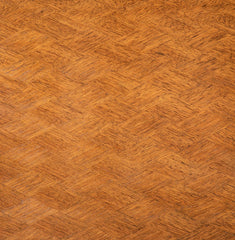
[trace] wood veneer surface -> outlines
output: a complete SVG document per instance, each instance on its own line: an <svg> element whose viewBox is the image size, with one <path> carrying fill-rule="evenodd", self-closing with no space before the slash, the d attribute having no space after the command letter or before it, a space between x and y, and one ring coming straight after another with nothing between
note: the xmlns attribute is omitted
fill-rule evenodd
<svg viewBox="0 0 235 240"><path fill-rule="evenodd" d="M177 0L159 1L147 0L1 0L0 5L0 150L0 209L0 240L39 240L95 240L116 239L163 240L167 239L188 240L221 240L234 239L234 117L235 113L234 62L235 5L233 0L181 1Z"/></svg>

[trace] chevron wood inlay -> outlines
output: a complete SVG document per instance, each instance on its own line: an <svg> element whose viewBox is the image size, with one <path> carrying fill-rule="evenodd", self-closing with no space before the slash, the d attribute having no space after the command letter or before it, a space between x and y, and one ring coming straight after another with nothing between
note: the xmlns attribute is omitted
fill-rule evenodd
<svg viewBox="0 0 235 240"><path fill-rule="evenodd" d="M235 60L234 56L235 38L235 2L231 0L167 0L0 0L0 218L0 240L203 240L235 240L235 178Z"/></svg>

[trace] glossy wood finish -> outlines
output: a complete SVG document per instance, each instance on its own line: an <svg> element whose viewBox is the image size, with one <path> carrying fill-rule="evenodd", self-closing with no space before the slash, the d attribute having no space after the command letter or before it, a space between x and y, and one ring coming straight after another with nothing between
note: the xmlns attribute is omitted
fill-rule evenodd
<svg viewBox="0 0 235 240"><path fill-rule="evenodd" d="M33 0L1 0L0 5L0 106L1 117L0 172L1 179L0 208L0 240L17 240L83 240L128 239L145 240L223 240L234 239L234 118L235 114L234 61L235 6L233 0L191 0L187 1L171 0Z"/></svg>

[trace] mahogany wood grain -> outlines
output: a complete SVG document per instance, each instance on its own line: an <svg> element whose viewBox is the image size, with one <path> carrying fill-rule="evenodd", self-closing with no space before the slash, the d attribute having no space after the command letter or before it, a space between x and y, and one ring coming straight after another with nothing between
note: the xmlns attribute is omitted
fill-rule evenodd
<svg viewBox="0 0 235 240"><path fill-rule="evenodd" d="M0 209L0 240L6 240L167 240L235 240L234 214L235 184L234 180L235 86L234 54L235 26L235 2L231 0L167 0L0 0L0 7Z"/></svg>

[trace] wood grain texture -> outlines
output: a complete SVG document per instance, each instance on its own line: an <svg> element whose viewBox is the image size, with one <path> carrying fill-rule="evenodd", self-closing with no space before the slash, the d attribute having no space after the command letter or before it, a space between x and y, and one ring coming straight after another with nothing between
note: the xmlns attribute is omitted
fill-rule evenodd
<svg viewBox="0 0 235 240"><path fill-rule="evenodd" d="M235 83L234 57L235 35L235 6L233 0L191 0L187 1L171 0L25 0L0 0L0 160L0 240L6 240L132 240L229 240L235 239L234 222L235 198L234 183Z"/></svg>

